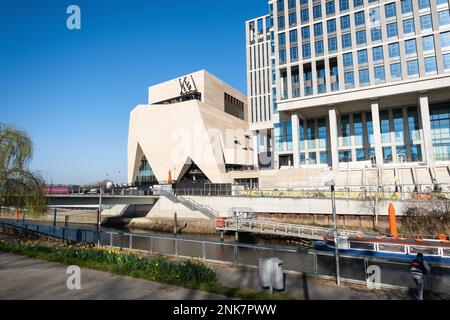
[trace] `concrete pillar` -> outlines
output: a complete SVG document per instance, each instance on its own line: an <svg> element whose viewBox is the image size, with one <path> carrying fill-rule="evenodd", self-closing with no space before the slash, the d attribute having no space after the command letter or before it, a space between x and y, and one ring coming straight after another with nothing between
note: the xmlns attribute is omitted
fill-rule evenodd
<svg viewBox="0 0 450 320"><path fill-rule="evenodd" d="M333 170L338 169L339 165L338 143L337 119L337 112L336 107L330 107L329 110L329 120L330 140L331 156L332 162L332 166Z"/></svg>
<svg viewBox="0 0 450 320"><path fill-rule="evenodd" d="M376 162L377 166L380 166L384 164L383 157L382 149L381 134L380 120L379 111L379 105L377 101L371 103L371 109L373 126L374 136L374 141L376 158Z"/></svg>
<svg viewBox="0 0 450 320"><path fill-rule="evenodd" d="M433 165L434 162L433 145L431 126L429 106L428 95L421 95L419 98L419 106L421 118L422 126L422 132L423 154L424 152L423 158L427 165Z"/></svg>
<svg viewBox="0 0 450 320"><path fill-rule="evenodd" d="M255 169L258 169L259 167L259 160L258 162L259 157L258 152L259 154L258 136L258 132L257 131L253 131L253 161Z"/></svg>
<svg viewBox="0 0 450 320"><path fill-rule="evenodd" d="M298 168L300 167L299 150L299 119L298 114L294 112L294 113L291 114L292 132L293 146L293 162L294 168Z"/></svg>

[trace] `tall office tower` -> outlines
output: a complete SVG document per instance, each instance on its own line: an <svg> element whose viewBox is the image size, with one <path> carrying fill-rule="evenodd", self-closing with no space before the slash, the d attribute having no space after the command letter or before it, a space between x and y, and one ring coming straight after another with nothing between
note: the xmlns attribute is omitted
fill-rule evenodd
<svg viewBox="0 0 450 320"><path fill-rule="evenodd" d="M449 0L279 0L269 2L269 15L246 22L249 108L250 128L254 135L254 158L258 160L258 168L318 168L387 167L424 165L432 167L437 164L450 164L450 21Z"/></svg>

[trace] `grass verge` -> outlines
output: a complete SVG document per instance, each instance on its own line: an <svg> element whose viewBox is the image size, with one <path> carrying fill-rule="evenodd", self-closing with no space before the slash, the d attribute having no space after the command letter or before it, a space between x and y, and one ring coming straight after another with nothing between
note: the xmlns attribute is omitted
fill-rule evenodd
<svg viewBox="0 0 450 320"><path fill-rule="evenodd" d="M175 285L191 289L195 289L236 298L255 300L289 300L294 298L284 295L271 295L265 292L260 292L239 288L232 288L224 286L218 281L216 271L202 262L189 260L183 261L171 261L163 257L147 257L137 254L118 251L103 247L59 245L49 246L30 241L16 240L12 241L6 240L0 240L0 251L21 255L47 261L79 266L84 268L153 281Z"/></svg>

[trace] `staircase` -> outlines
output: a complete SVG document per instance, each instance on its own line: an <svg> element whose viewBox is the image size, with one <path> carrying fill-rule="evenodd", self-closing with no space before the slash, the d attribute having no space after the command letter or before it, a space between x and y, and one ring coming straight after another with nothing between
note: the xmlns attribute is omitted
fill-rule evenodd
<svg viewBox="0 0 450 320"><path fill-rule="evenodd" d="M161 196L163 196L175 203L178 203L183 205L187 208L193 211L197 211L203 214L212 219L213 219L219 216L219 212L216 211L210 207L206 205L203 205L197 202L192 199L182 196L178 197L173 192L167 191L161 191Z"/></svg>

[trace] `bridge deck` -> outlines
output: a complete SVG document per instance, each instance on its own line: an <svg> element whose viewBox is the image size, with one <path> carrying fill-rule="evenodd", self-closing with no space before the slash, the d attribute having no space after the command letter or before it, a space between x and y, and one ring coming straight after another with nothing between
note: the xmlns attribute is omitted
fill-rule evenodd
<svg viewBox="0 0 450 320"><path fill-rule="evenodd" d="M219 221L216 227L217 231L249 232L251 233L266 234L293 237L314 240L323 240L325 236L334 233L332 228L317 227L304 225L281 223L250 219L244 219L230 218L223 221L222 225L220 225L221 221ZM354 236L361 235L361 232L349 230L339 230L338 234L342 236Z"/></svg>

